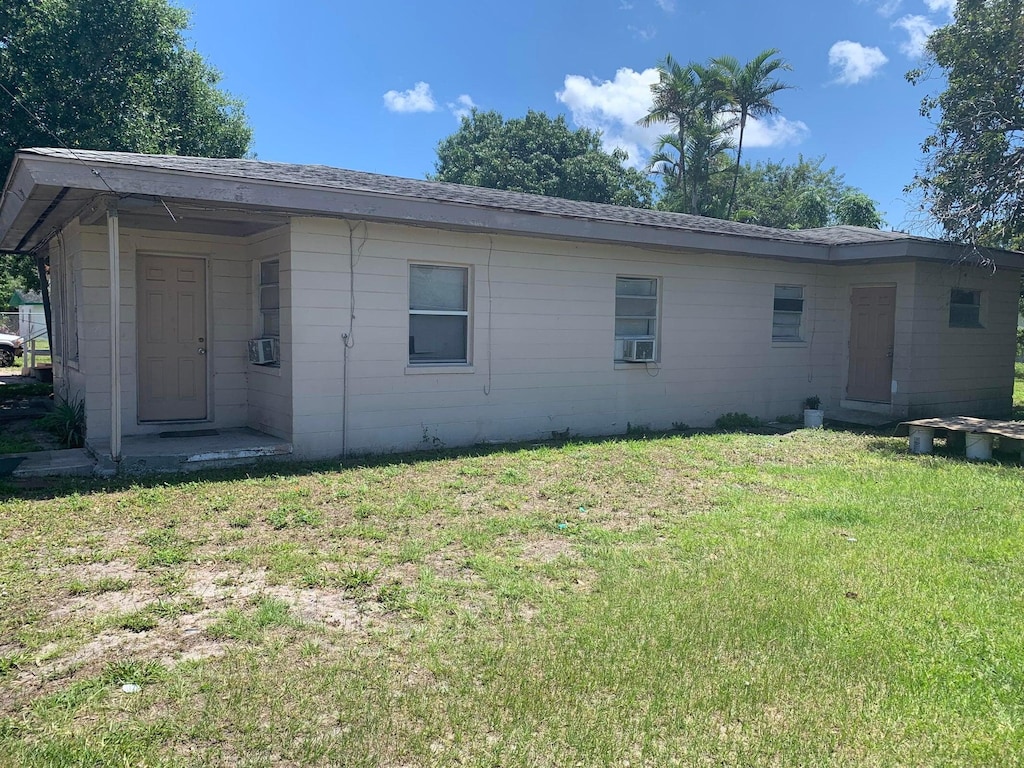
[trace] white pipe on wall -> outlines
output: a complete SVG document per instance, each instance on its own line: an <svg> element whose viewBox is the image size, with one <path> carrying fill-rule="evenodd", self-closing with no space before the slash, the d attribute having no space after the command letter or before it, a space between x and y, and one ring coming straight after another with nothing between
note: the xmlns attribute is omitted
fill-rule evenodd
<svg viewBox="0 0 1024 768"><path fill-rule="evenodd" d="M120 263L119 240L119 222L117 204L116 200L109 202L107 212L107 224L109 243L110 297L110 399L111 417L110 456L115 465L121 460L121 429L120 346Z"/></svg>

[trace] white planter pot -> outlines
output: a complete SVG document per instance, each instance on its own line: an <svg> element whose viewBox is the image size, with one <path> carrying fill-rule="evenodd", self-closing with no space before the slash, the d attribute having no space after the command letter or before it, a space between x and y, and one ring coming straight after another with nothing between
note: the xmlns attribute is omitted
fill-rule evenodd
<svg viewBox="0 0 1024 768"><path fill-rule="evenodd" d="M823 427L824 410L820 409L805 409L803 412L805 428L819 429Z"/></svg>
<svg viewBox="0 0 1024 768"><path fill-rule="evenodd" d="M977 433L966 433L966 457L971 460L976 460L987 461L992 459L993 436L991 434Z"/></svg>

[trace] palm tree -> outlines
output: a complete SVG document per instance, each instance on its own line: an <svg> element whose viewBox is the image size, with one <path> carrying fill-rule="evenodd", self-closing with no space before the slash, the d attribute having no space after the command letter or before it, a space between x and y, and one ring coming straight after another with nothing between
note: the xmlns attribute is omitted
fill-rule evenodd
<svg viewBox="0 0 1024 768"><path fill-rule="evenodd" d="M742 66L733 56L723 56L712 60L711 64L725 79L726 89L731 105L728 110L735 115L739 129L733 181L726 218L731 218L735 202L746 125L749 117L760 118L776 114L779 110L771 99L776 93L792 87L772 77L777 71L788 71L792 69L788 62L778 56L780 50L770 47Z"/></svg>
<svg viewBox="0 0 1024 768"><path fill-rule="evenodd" d="M701 202L708 196L705 188L709 179L709 168L731 144L721 144L722 134L720 115L731 103L726 81L719 68L691 62L682 66L669 55L658 64L659 81L651 86L653 98L651 109L638 123L646 127L658 123L668 123L674 130L673 134L662 136L648 166L649 170L664 175L670 188L676 192L690 213L702 213L707 206ZM676 154L666 153L665 149L674 149Z"/></svg>

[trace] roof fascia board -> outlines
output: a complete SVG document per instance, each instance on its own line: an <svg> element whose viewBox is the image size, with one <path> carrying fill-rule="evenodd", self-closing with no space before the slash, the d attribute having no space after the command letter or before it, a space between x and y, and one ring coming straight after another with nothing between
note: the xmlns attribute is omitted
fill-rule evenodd
<svg viewBox="0 0 1024 768"><path fill-rule="evenodd" d="M0 250L12 251L25 233L35 223L35 219L20 231L12 231L11 229L17 221L22 211L31 201L31 196L36 185L28 171L21 162L17 156L8 176L3 195L0 199L0 232L4 232L4 236L0 243ZM46 202L40 206L40 212L46 209L50 203Z"/></svg>
<svg viewBox="0 0 1024 768"><path fill-rule="evenodd" d="M579 219L548 214L508 210L420 198L410 198L365 191L310 186L255 179L243 179L170 170L94 163L95 169L80 162L27 154L23 158L37 184L59 184L105 192L111 187L117 192L201 201L221 205L287 211L297 215L352 216L374 220L514 234L686 250L709 251L794 260L827 260L827 248L821 245L595 220Z"/></svg>

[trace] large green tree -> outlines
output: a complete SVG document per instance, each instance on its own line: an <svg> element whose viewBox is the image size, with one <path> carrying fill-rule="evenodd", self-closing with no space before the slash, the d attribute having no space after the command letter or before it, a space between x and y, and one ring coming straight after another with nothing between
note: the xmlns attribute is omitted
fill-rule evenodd
<svg viewBox="0 0 1024 768"><path fill-rule="evenodd" d="M5 179L17 148L46 146L238 158L249 151L251 130L240 103L218 88L219 76L189 44L185 37L189 12L164 0L2 0L0 10L0 179Z"/></svg>
<svg viewBox="0 0 1024 768"><path fill-rule="evenodd" d="M942 226L948 237L962 242L996 246L1020 246L1024 241L1024 0L958 0L953 23L934 32L927 41L927 65L906 75L916 85L936 74L945 75L945 89L922 100L921 113L936 120L934 133L923 142L924 165L908 189L920 192L923 208Z"/></svg>
<svg viewBox="0 0 1024 768"><path fill-rule="evenodd" d="M435 173L428 175L431 180L635 207L651 207L654 184L640 171L622 166L627 154L618 148L609 154L601 148L601 133L584 128L571 130L562 116L553 119L544 113L531 111L523 118L505 119L495 111L474 111L462 119L459 130L438 143Z"/></svg>
<svg viewBox="0 0 1024 768"><path fill-rule="evenodd" d="M799 156L796 163L766 162L742 166L737 187L737 208L734 218L744 221L777 228L802 229L842 224L879 228L882 223L882 218L873 200L859 189L845 183L843 176L835 167L823 167L824 157L806 158Z"/></svg>

